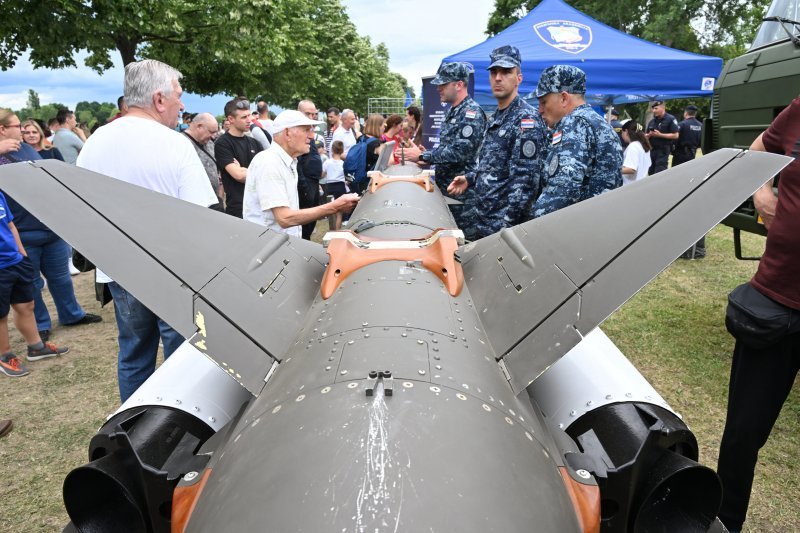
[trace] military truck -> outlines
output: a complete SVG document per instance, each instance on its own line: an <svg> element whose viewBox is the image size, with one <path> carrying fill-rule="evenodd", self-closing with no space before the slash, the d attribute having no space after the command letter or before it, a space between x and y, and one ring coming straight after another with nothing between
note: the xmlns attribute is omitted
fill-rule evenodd
<svg viewBox="0 0 800 533"><path fill-rule="evenodd" d="M706 121L704 129L703 150L704 154L721 147L748 148L752 142L800 92L800 0L773 0L748 52L726 63L714 90L711 115ZM758 257L742 257L740 231L746 231L766 235L767 231L760 220L751 198L722 222L733 228L736 257L740 259L758 259Z"/></svg>

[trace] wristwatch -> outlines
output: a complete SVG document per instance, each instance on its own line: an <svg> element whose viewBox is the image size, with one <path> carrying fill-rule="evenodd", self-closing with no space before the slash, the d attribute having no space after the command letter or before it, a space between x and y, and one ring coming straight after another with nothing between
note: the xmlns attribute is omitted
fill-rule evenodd
<svg viewBox="0 0 800 533"><path fill-rule="evenodd" d="M432 152L428 151L426 151L419 155L419 160L425 163L431 163L432 161Z"/></svg>

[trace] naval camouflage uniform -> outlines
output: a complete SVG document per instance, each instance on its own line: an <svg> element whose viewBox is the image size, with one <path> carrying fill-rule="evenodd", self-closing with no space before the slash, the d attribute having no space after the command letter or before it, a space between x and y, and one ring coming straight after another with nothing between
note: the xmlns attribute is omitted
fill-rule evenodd
<svg viewBox="0 0 800 533"><path fill-rule="evenodd" d="M450 108L446 114L440 132L440 143L434 150L423 152L420 156L420 161L435 165L435 181L444 196L449 196L446 190L454 178L474 171L477 154L481 144L486 124L486 116L483 110L471 97L468 96L457 105ZM466 63L454 62L442 65L431 84L440 85L457 81L468 83L470 68ZM465 205L450 205L450 209L459 228L465 227L464 209L474 201L474 191L468 188L463 195L456 198Z"/></svg>
<svg viewBox="0 0 800 533"><path fill-rule="evenodd" d="M536 218L616 188L622 185L621 169L623 161L621 146L612 127L586 103L578 106L565 116L554 126L546 160L544 164L542 191L531 210L530 217ZM585 94L585 73L573 66L557 65L544 70L535 95L540 98L548 93L565 91L572 94Z"/></svg>
<svg viewBox="0 0 800 533"><path fill-rule="evenodd" d="M475 171L466 175L470 188L474 188L475 198L465 216L470 221L463 229L468 239L475 240L495 233L506 227L517 225L523 221L531 203L539 193L543 159L548 136L546 127L537 110L517 96L507 108L495 112L488 123Z"/></svg>

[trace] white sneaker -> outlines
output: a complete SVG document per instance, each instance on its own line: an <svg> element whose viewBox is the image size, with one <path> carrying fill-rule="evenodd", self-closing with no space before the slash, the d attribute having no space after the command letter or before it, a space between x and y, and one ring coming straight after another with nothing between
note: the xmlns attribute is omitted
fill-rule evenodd
<svg viewBox="0 0 800 533"><path fill-rule="evenodd" d="M76 268L72 262L72 260L71 259L68 263L70 274L71 276L75 276L81 273L81 271Z"/></svg>

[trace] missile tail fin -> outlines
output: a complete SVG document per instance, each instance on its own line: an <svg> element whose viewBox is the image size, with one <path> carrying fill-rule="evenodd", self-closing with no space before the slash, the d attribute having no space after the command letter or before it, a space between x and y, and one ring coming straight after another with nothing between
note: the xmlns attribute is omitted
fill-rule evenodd
<svg viewBox="0 0 800 533"><path fill-rule="evenodd" d="M593 198L467 245L461 253L466 283L498 359L503 359L512 376L512 387L518 393L646 284L791 160L785 157L771 154L724 149L622 188Z"/></svg>

